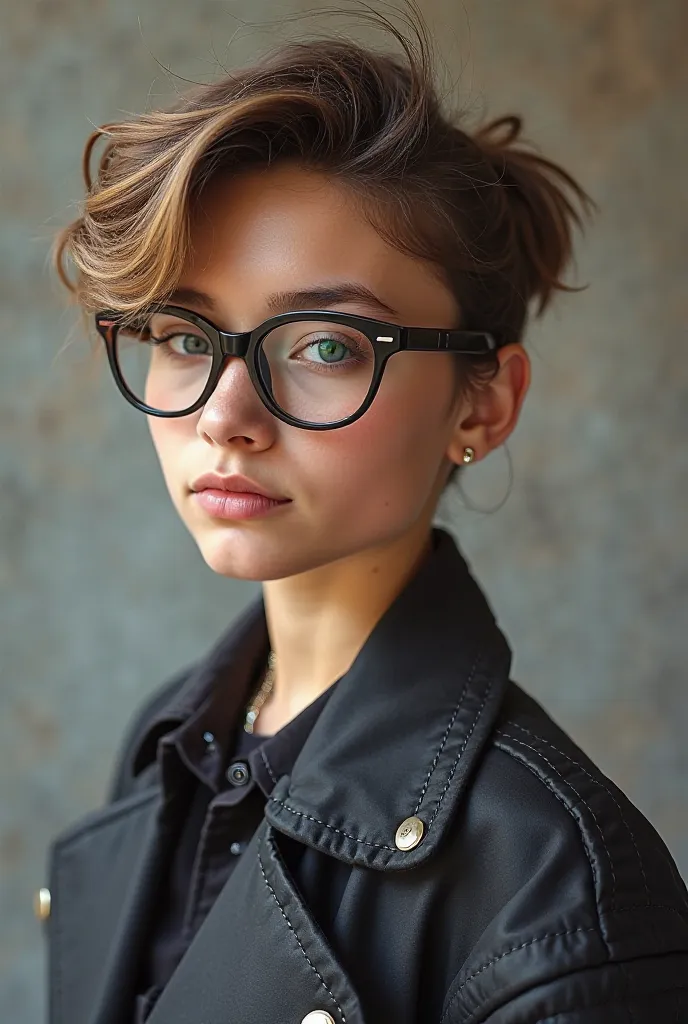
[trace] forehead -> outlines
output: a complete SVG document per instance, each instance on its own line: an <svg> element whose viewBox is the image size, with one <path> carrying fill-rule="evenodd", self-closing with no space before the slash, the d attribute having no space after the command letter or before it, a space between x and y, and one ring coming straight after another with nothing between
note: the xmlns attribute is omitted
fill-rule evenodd
<svg viewBox="0 0 688 1024"><path fill-rule="evenodd" d="M279 164L268 169L244 170L238 175L216 177L203 192L194 209L191 222L192 251L180 284L195 287L223 301L226 312L261 315L261 297L271 293L342 281L360 281L395 309L404 310L404 316L427 321L427 308L439 305L439 319L445 321L453 309L453 301L439 279L436 269L402 253L387 243L367 220L348 189L322 173L291 164ZM240 295L242 310L236 305Z"/></svg>
<svg viewBox="0 0 688 1024"><path fill-rule="evenodd" d="M218 176L201 195L192 218L192 232L195 251L206 260L215 257L225 261L236 259L244 265L258 264L265 270L274 262L289 258L293 261L316 263L324 257L332 261L350 246L378 250L384 243L356 210L353 200L342 187L323 174L290 164L278 165L268 169L246 170L235 176Z"/></svg>

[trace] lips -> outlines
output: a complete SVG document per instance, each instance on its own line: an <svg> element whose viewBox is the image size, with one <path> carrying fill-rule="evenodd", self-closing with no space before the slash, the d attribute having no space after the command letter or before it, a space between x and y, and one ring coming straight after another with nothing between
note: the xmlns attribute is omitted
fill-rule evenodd
<svg viewBox="0 0 688 1024"><path fill-rule="evenodd" d="M256 481L242 475L233 475L225 476L214 473L209 473L201 476L191 484L191 491L198 492L208 490L237 493L257 494L275 501L290 501L284 496L276 493Z"/></svg>

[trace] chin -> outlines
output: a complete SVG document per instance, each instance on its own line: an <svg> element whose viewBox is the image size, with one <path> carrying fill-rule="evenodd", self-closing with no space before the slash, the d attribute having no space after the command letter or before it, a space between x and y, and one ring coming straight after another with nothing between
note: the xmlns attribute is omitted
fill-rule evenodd
<svg viewBox="0 0 688 1024"><path fill-rule="evenodd" d="M233 538L212 538L206 537L202 539L197 538L197 543L201 554L208 567L218 575L230 578L261 582L266 578L264 574L264 560L247 549L253 546L238 542Z"/></svg>
<svg viewBox="0 0 688 1024"><path fill-rule="evenodd" d="M287 564L284 555L284 544L277 545L272 539L239 529L212 530L195 536L196 543L204 560L211 570L220 576L248 581L262 582L293 575L296 570L292 564Z"/></svg>

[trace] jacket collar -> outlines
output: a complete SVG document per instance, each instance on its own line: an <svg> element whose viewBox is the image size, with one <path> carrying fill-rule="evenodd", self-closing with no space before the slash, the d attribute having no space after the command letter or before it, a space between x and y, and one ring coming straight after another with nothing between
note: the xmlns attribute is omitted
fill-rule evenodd
<svg viewBox="0 0 688 1024"><path fill-rule="evenodd" d="M281 776L266 804L265 817L280 832L347 863L382 870L406 869L422 863L436 851L453 819L498 713L509 681L512 653L487 601L450 533L434 526L432 550L374 628L348 671L339 679L288 774ZM247 608L151 726L140 744L136 760L139 768L151 757L156 736L189 713L190 693L196 698L222 678L227 692L227 715L234 722L245 702L254 671L267 652L268 638L263 600L261 596ZM407 852L396 847L395 834L407 817L418 817L423 824L422 840Z"/></svg>
<svg viewBox="0 0 688 1024"><path fill-rule="evenodd" d="M362 867L391 870L414 867L433 855L451 823L499 711L509 678L511 651L484 596L450 534L435 527L432 552L374 628L347 673L341 677L296 760L291 776L280 778L267 804L265 817L281 831L329 855ZM403 820L413 816L423 821L423 837L415 849L398 850L394 837Z"/></svg>

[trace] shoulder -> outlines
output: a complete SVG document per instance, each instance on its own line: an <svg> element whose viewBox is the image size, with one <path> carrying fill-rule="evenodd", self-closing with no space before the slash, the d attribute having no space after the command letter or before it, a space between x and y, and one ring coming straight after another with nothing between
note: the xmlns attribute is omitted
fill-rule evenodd
<svg viewBox="0 0 688 1024"><path fill-rule="evenodd" d="M688 893L667 847L647 819L538 704L513 683L468 794L459 843L482 836L482 878L474 898L482 905L477 939L450 984L444 1004L446 1022L468 1019L477 1000L499 1009L495 1020L572 1024L630 1019L646 1022L643 1008L649 992L657 1005L677 1007L679 997L688 1000L683 984L688 965Z"/></svg>
<svg viewBox="0 0 688 1024"><path fill-rule="evenodd" d="M513 780L516 773L521 776L521 785L526 787L525 774L536 781L537 807L551 825L563 830L571 830L576 837L579 859L584 859L589 869L590 893L597 913L611 929L611 919L634 908L660 909L680 897L685 906L686 890L666 845L647 819L630 800L553 720L536 701L512 684L492 738L492 748L502 755L503 769Z"/></svg>

